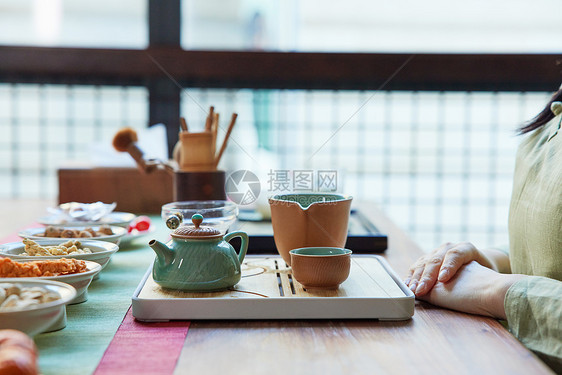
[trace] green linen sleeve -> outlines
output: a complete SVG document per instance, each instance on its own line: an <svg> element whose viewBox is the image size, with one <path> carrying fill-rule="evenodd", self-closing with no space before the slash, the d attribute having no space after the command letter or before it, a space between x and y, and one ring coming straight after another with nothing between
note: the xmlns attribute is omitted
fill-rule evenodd
<svg viewBox="0 0 562 375"><path fill-rule="evenodd" d="M562 373L562 282L544 277L529 276L514 283L506 293L504 304L508 324L511 331L523 344L537 355L558 373Z"/></svg>

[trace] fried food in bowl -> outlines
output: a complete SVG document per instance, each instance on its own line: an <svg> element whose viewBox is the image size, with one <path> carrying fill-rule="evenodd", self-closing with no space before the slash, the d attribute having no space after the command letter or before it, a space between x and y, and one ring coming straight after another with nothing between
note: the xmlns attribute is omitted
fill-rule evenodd
<svg viewBox="0 0 562 375"><path fill-rule="evenodd" d="M55 276L85 272L87 268L85 261L81 260L64 258L55 260L32 261L24 262L18 262L6 257L0 257L0 278L25 277L32 277Z"/></svg>
<svg viewBox="0 0 562 375"><path fill-rule="evenodd" d="M22 279L33 278L44 280L53 280L67 283L75 288L77 292L76 297L68 304L74 304L84 302L88 299L88 295L87 290L93 279L101 270L101 266L97 263L83 260L61 258L63 259L18 262L8 258L0 257L0 282L5 278L18 278Z"/></svg>
<svg viewBox="0 0 562 375"><path fill-rule="evenodd" d="M101 265L103 269L107 264L112 256L119 248L116 244L108 242L87 239L78 241L79 245L76 246L79 251L66 254L62 251L59 255L46 255L53 246L60 246L60 242L55 239L31 241L25 239L21 242L13 242L0 245L0 256L6 257L17 261L50 260L65 258L93 261ZM34 248L34 254L41 253L37 255L31 255L27 252L30 248ZM29 244L26 251L26 245L24 241ZM88 253L83 249L89 249ZM43 247L43 251L38 249Z"/></svg>

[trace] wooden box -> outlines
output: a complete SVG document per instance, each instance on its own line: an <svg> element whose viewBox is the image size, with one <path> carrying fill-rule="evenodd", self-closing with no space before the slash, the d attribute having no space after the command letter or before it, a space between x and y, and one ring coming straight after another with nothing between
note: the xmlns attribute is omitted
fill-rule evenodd
<svg viewBox="0 0 562 375"><path fill-rule="evenodd" d="M106 203L117 202L116 210L135 213L160 214L162 205L173 201L173 176L162 170L158 170L149 174L144 173L135 168L119 167L66 167L58 169L59 194L59 203L76 202L89 203L99 201Z"/></svg>

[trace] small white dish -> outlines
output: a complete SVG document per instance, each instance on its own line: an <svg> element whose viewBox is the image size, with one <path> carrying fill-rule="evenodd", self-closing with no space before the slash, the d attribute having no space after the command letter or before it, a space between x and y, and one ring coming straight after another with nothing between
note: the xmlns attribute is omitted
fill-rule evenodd
<svg viewBox="0 0 562 375"><path fill-rule="evenodd" d="M67 304L78 304L87 301L88 297L88 288L94 278L102 269L101 265L92 261L86 261L87 271L79 273L70 274L55 276L27 277L18 277L17 280L50 280L62 282L73 286L76 290L76 297ZM0 278L0 283L7 279L8 278Z"/></svg>
<svg viewBox="0 0 562 375"><path fill-rule="evenodd" d="M40 304L17 310L0 312L0 329L15 329L23 332L31 336L44 332L49 332L62 329L66 326L66 305L76 297L76 292L75 288L65 283L51 280L41 280L29 278L2 278L0 283L9 283L18 284L24 287L41 287L57 293L62 297L60 299L46 303Z"/></svg>
<svg viewBox="0 0 562 375"><path fill-rule="evenodd" d="M53 215L46 216L38 219L38 223L45 225L62 226L66 226L70 227L79 226L81 227L86 226L92 226L104 224L113 225L121 227L127 228L130 222L136 218L136 215L132 213L122 212L112 212L97 221L68 221L63 219L59 216Z"/></svg>
<svg viewBox="0 0 562 375"><path fill-rule="evenodd" d="M54 240L59 241L59 243L67 242L67 241L72 239L77 240L94 240L110 242L118 244L123 236L127 234L127 229L123 227L115 226L110 225L113 235L106 235L94 237L81 237L69 238L47 237L43 235L45 231L45 227L33 228L29 228L21 231L17 234L22 238L27 238L35 241L40 240ZM87 228L92 228L96 233L99 229L99 226L82 226L80 227L67 227L69 229L83 230ZM65 229L66 227L60 227Z"/></svg>
<svg viewBox="0 0 562 375"><path fill-rule="evenodd" d="M80 241L82 246L90 249L92 253L66 255L37 256L23 255L20 254L25 253L25 245L21 242L13 242L0 245L0 256L4 256L17 261L44 260L50 259L71 258L92 261L101 265L102 269L106 266L113 254L118 251L119 247L116 244L108 242L93 240ZM41 241L34 241L41 246L47 246L58 245L62 242L55 240L39 240Z"/></svg>

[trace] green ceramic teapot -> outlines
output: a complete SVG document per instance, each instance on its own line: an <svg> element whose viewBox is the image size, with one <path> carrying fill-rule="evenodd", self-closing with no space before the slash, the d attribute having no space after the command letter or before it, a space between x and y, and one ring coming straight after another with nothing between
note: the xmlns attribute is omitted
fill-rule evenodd
<svg viewBox="0 0 562 375"><path fill-rule="evenodd" d="M201 226L203 216L195 213L192 217L193 226L182 226L178 228L171 234L172 239L167 245L156 240L150 240L149 245L156 253L152 274L154 281L163 287L167 288L193 292L203 292L224 290L233 286L241 280L241 264L246 254L248 245L248 236L245 232L237 231L229 233L224 236L217 230L211 227ZM232 246L228 243L234 237L241 237L241 247L238 255Z"/></svg>

